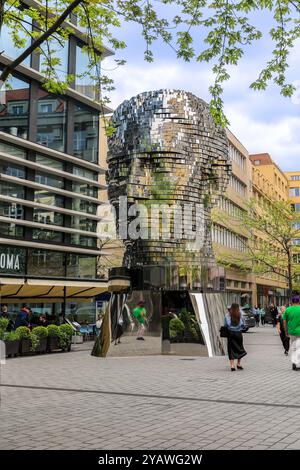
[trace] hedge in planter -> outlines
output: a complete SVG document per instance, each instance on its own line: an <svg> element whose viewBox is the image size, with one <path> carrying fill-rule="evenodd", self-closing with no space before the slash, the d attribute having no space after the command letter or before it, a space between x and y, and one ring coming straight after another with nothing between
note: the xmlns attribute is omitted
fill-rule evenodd
<svg viewBox="0 0 300 470"><path fill-rule="evenodd" d="M71 325L67 324L63 324L59 326L59 332L60 346L63 351L67 350L70 351L71 349L71 343L73 332L74 331Z"/></svg>
<svg viewBox="0 0 300 470"><path fill-rule="evenodd" d="M179 319L178 318L174 318L170 321L169 325L170 331L170 335L171 341L179 341L179 342L183 341L183 338L185 330L185 326L183 322Z"/></svg>
<svg viewBox="0 0 300 470"><path fill-rule="evenodd" d="M33 328L30 336L32 345L31 346L31 351L42 353L46 352L47 348L47 342L48 332L47 328L42 326L38 326L38 327Z"/></svg>
<svg viewBox="0 0 300 470"><path fill-rule="evenodd" d="M3 340L5 335L6 330L9 323L9 321L8 319L4 317L0 317L0 340Z"/></svg>
<svg viewBox="0 0 300 470"><path fill-rule="evenodd" d="M59 328L57 325L51 324L46 327L48 332L47 345L47 352L51 352L55 350L61 349L60 344L60 337Z"/></svg>
<svg viewBox="0 0 300 470"><path fill-rule="evenodd" d="M30 330L28 327L24 326L21 326L16 329L16 332L20 340L20 353L22 354L30 352L31 348L31 337Z"/></svg>
<svg viewBox="0 0 300 470"><path fill-rule="evenodd" d="M15 356L19 353L20 344L19 335L15 332L10 332L5 335L5 336L4 340L6 348L6 357Z"/></svg>

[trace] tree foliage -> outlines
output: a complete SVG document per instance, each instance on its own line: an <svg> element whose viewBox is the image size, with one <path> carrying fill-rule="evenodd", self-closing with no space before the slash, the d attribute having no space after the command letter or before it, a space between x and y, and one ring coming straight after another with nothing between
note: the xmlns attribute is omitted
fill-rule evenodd
<svg viewBox="0 0 300 470"><path fill-rule="evenodd" d="M78 27L87 35L88 42L84 49L89 59L89 64L83 75L89 76L95 79L102 90L101 100L106 100L106 93L113 88L112 79L101 74L99 60L104 44L115 50L126 48L125 43L118 38L118 29L126 27L126 23L137 23L141 29L141 36L145 42L145 60L150 62L154 59L152 45L156 40L161 39L172 48L178 58L188 61L210 62L215 79L210 88L211 99L210 108L216 122L224 125L229 124L224 114L222 97L224 82L230 79L230 66L237 66L250 45L254 45L264 35L268 35L273 44L273 50L269 59L254 82L249 85L256 90L264 90L271 81L279 86L282 95L291 96L294 90L293 84L287 81L287 73L289 54L300 34L300 0L129 0L125 1L117 0L42 0L35 6L20 8L21 4L20 0L0 0L0 26L4 24L9 28L13 44L22 50L28 43L28 36L32 41L31 50L35 49L35 43L42 56L42 72L46 78L46 86L49 90L60 92L74 80L74 75L67 74L63 80L57 74L57 70L62 66L60 52L72 30L72 20L76 15ZM269 31L259 29L252 18L254 12L257 17L268 14L274 23ZM39 45L37 40L49 30L66 11L71 8L72 15L58 27ZM36 24L33 32L29 26L31 19ZM0 78L6 79L7 70ZM125 62L121 60L116 61L118 65Z"/></svg>
<svg viewBox="0 0 300 470"><path fill-rule="evenodd" d="M241 215L241 219L235 221L235 229L242 231L247 237L241 236L240 239L244 246L244 251L229 254L223 253L219 254L218 258L218 262L226 267L235 267L245 271L251 271L258 275L272 275L288 284L289 292L299 289L300 265L297 261L298 253L300 259L300 246L294 242L299 238L300 213L294 211L293 205L288 201L266 200L262 203L258 204L257 199L252 199L249 203L247 209ZM222 219L226 221L226 217L222 213ZM232 218L230 222L232 228L233 226ZM215 221L218 217L216 214Z"/></svg>

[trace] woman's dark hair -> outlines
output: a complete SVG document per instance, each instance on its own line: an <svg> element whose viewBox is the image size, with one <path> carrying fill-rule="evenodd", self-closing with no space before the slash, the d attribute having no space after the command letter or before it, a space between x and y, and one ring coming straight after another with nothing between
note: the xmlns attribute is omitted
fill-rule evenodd
<svg viewBox="0 0 300 470"><path fill-rule="evenodd" d="M231 319L231 322L233 326L237 326L239 324L241 317L240 307L239 304L235 303L233 303L230 308L230 311L229 311Z"/></svg>

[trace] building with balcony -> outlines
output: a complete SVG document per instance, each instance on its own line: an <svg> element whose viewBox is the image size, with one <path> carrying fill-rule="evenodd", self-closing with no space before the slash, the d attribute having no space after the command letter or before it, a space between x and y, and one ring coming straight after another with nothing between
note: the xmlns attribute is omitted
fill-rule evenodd
<svg viewBox="0 0 300 470"><path fill-rule="evenodd" d="M244 305L251 303L252 291L254 282L252 273L245 270L242 271L239 267L234 265L234 257L240 258L246 250L247 240L247 233L241 225L240 221L242 212L247 210L247 205L251 196L251 181L252 177L251 168L248 151L234 135L227 129L227 135L229 142L229 153L232 165L232 173L226 193L219 199L217 208L213 211L213 222L212 233L216 258L219 263L223 264L225 260L229 260L226 270L226 300L228 305L234 302Z"/></svg>
<svg viewBox="0 0 300 470"><path fill-rule="evenodd" d="M286 176L272 159L268 153L250 155L250 160L252 164L252 190L253 196L259 204L264 200L288 201L289 197L289 183ZM277 306L285 303L287 299L287 284L282 277L275 274L274 275L255 276L254 291L253 295L255 302L264 306L274 302Z"/></svg>
<svg viewBox="0 0 300 470"><path fill-rule="evenodd" d="M97 265L99 250L97 227L101 217L99 207L106 202L106 187L101 177L106 170L99 164L101 147L99 122L103 107L94 100L96 89L89 83L75 79L62 96L52 94L43 87L44 78L40 71L41 55L35 51L28 60L16 68L12 76L2 88L0 95L0 303L11 304L10 310L15 311L26 304L38 313L47 312L55 316L72 314L80 307L81 302L89 302L91 314L95 311L95 296L107 290L106 279L99 279ZM87 40L84 34L76 25L76 18L72 17L66 24L73 32L61 53L65 73L80 74L86 66L87 59L82 50ZM11 62L21 51L15 49L5 27L3 27L0 39L0 69ZM107 49L97 52L101 60L112 53ZM39 2L24 1L23 7ZM104 112L111 111L105 107Z"/></svg>

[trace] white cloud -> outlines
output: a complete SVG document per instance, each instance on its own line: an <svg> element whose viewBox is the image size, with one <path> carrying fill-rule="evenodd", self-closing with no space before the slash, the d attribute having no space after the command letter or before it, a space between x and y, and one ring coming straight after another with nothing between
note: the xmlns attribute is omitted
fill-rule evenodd
<svg viewBox="0 0 300 470"><path fill-rule="evenodd" d="M296 106L290 99L283 98L276 87L272 86L264 92L255 92L249 89L249 84L257 77L258 69L254 61L243 61L243 67L232 69L230 81L226 84L224 96L225 110L230 122L230 128L247 149L252 153L268 152L283 170L300 169L300 119L299 115L300 105ZM157 61L151 64L143 62L139 63L134 62L119 68L113 72L112 77L115 81L116 90L112 94L112 107L116 107L123 101L141 92L163 88L185 89L208 101L210 98L208 89L214 77L208 64L186 64L175 60L171 61Z"/></svg>

